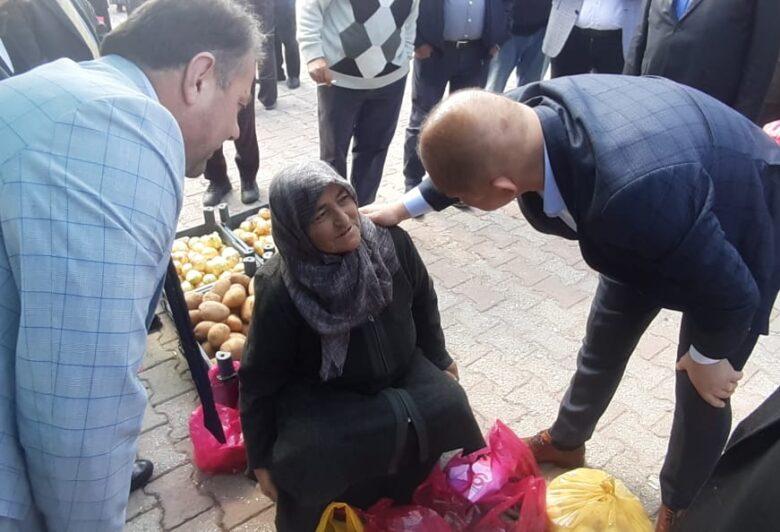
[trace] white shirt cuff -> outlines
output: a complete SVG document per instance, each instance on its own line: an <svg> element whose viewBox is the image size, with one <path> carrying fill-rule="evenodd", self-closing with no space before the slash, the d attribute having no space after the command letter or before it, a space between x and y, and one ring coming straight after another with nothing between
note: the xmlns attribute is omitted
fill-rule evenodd
<svg viewBox="0 0 780 532"><path fill-rule="evenodd" d="M721 361L717 359L712 359L707 357L703 355L691 344L689 351L690 356L693 361L698 364L705 365L713 365Z"/></svg>
<svg viewBox="0 0 780 532"><path fill-rule="evenodd" d="M427 202L420 192L419 187L415 187L402 196L401 201L411 217L414 218L433 211L433 207Z"/></svg>

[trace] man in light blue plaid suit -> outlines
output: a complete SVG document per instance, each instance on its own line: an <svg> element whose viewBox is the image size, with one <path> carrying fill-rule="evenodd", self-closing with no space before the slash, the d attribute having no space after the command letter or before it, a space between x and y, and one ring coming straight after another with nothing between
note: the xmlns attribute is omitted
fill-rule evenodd
<svg viewBox="0 0 780 532"><path fill-rule="evenodd" d="M122 529L146 395L137 373L145 348L146 329L160 294L182 199L183 176L200 176L208 158L225 140L238 137L237 112L250 101L258 33L245 8L232 0L153 0L103 41L103 59L82 63L62 59L0 83L0 530L118 530Z"/></svg>

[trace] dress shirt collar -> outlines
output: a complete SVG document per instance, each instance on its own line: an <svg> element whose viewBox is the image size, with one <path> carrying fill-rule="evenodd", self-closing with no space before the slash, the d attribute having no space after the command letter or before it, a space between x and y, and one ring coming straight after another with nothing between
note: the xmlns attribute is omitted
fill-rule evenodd
<svg viewBox="0 0 780 532"><path fill-rule="evenodd" d="M556 217L560 219L575 232L577 229L576 223L566 205L555 180L555 177L549 159L546 144L545 142L543 146L544 156L544 184L543 191L539 193L543 200L543 210L546 216L553 218Z"/></svg>

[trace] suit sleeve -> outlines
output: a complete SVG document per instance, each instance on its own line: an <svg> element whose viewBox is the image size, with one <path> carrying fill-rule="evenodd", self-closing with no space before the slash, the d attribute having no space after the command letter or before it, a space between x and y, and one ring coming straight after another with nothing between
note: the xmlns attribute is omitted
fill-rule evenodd
<svg viewBox="0 0 780 532"><path fill-rule="evenodd" d="M762 108L772 76L780 47L780 0L756 0L754 9L753 26L750 41L750 45L745 55L743 72L734 106L739 111L753 121L757 120Z"/></svg>
<svg viewBox="0 0 780 532"><path fill-rule="evenodd" d="M404 266L412 283L413 293L412 312L417 334L417 344L429 360L440 369L446 369L453 361L446 348L438 306L437 295L427 269L410 237L406 232L395 228L396 234L397 249L400 249Z"/></svg>
<svg viewBox="0 0 780 532"><path fill-rule="evenodd" d="M739 346L750 329L753 317L759 304L759 292L754 278L738 252L727 239L718 219L712 211L714 192L712 181L706 171L695 165L676 165L647 175L620 190L606 204L599 222L591 227L604 236L609 253L624 253L643 262L657 276L654 282L666 293L673 292L691 326L692 345L706 357L714 359L728 358Z"/></svg>
<svg viewBox="0 0 780 532"><path fill-rule="evenodd" d="M649 22L649 13L652 0L644 0L642 11L641 19L635 35L631 42L624 66L623 75L632 75L637 76L641 75L642 64L647 43L647 38Z"/></svg>
<svg viewBox="0 0 780 532"><path fill-rule="evenodd" d="M271 464L271 455L276 436L275 396L288 380L292 369L293 356L296 350L296 330L295 321L287 308L281 304L282 292L274 280L260 274L255 277L255 305L247 343L239 373L240 385L240 407L242 426L247 452L249 471L259 468L269 468Z"/></svg>
<svg viewBox="0 0 780 532"><path fill-rule="evenodd" d="M425 200L435 211L440 211L458 202L456 198L451 198L439 191L429 177L425 177L419 186L419 191Z"/></svg>

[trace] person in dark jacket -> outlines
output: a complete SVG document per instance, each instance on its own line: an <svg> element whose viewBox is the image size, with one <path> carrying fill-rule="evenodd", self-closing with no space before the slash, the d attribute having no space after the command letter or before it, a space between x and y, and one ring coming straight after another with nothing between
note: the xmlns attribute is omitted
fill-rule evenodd
<svg viewBox="0 0 780 532"><path fill-rule="evenodd" d="M742 530L754 532L778 530L780 522L780 484L777 480L777 474L780 469L780 387L754 411L736 427L712 475L674 529L677 532L729 532Z"/></svg>
<svg viewBox="0 0 780 532"><path fill-rule="evenodd" d="M493 59L490 64L486 88L493 92L500 93L504 92L508 78L515 68L518 87L541 79L544 69L545 57L542 51L542 45L551 9L551 0L513 0L508 15L508 22L511 35L502 45L497 55Z"/></svg>
<svg viewBox="0 0 780 532"><path fill-rule="evenodd" d="M469 87L485 87L490 60L497 54L500 46L508 37L506 18L506 8L502 0L421 0L415 43L411 114L406 132L403 169L406 190L413 188L420 183L425 173L417 151L417 145L421 125L430 111L442 98L448 85L450 92Z"/></svg>
<svg viewBox="0 0 780 532"><path fill-rule="evenodd" d="M276 523L279 531L313 530L326 504L336 499L365 509L383 495L407 503L415 487L426 477L442 452L455 449L476 450L485 446L464 391L457 382L457 366L446 350L433 284L409 236L401 228L382 229L358 214L355 189L323 161L293 165L275 176L270 186L273 234L279 253L256 275L254 314L240 372L242 422L249 464L265 494L277 501Z"/></svg>
<svg viewBox="0 0 780 532"><path fill-rule="evenodd" d="M430 176L399 205L367 209L375 220L391 224L402 220L391 213L421 214L433 207L441 209L459 199L469 205L491 211L516 200L529 223L538 231L578 241L584 261L600 274L574 376L552 426L527 440L538 462L578 468L584 463L585 446L618 386L636 344L662 307L682 313L677 355L674 422L660 480L662 503L657 530L666 532L689 504L712 472L726 442L731 424L730 400L759 336L768 334L770 315L780 284L780 149L764 132L739 113L704 93L663 78L590 74L537 82L500 96L483 91L463 91L444 101L431 115L421 135L420 151Z"/></svg>
<svg viewBox="0 0 780 532"><path fill-rule="evenodd" d="M758 118L771 80L780 47L780 2L775 0L646 0L640 28L632 43L623 73L631 75L653 75L662 76L703 91L735 109L755 122Z"/></svg>
<svg viewBox="0 0 780 532"><path fill-rule="evenodd" d="M286 81L289 89L297 89L300 85L300 54L296 34L295 0L274 0L275 38L274 43L277 72L277 81ZM286 64L287 74L284 70Z"/></svg>

